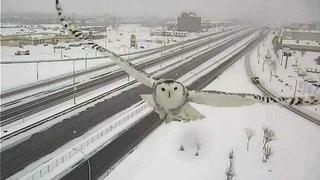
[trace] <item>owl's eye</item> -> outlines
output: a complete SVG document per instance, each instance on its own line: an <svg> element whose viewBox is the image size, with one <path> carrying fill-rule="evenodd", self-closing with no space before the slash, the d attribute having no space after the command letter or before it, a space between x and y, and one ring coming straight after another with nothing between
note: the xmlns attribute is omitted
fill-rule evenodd
<svg viewBox="0 0 320 180"><path fill-rule="evenodd" d="M165 88L161 88L162 91L165 91Z"/></svg>
<svg viewBox="0 0 320 180"><path fill-rule="evenodd" d="M179 88L175 87L174 86L174 90L177 90Z"/></svg>

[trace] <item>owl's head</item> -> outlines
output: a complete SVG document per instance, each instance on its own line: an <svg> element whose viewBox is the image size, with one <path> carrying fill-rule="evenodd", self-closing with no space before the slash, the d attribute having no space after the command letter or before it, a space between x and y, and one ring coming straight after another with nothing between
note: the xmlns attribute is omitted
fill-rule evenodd
<svg viewBox="0 0 320 180"><path fill-rule="evenodd" d="M155 86L154 90L154 94L156 102L164 108L167 109L174 109L179 107L185 103L187 96L187 88L181 83L174 80L165 80L158 82Z"/></svg>

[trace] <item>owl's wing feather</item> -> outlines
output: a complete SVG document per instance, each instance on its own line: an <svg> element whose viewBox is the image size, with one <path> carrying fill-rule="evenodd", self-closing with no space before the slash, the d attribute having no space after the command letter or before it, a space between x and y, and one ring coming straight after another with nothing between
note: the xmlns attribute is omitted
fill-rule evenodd
<svg viewBox="0 0 320 180"><path fill-rule="evenodd" d="M295 98L291 97L275 97L277 98L271 97L263 96L255 94L239 93L231 93L219 91L214 91L211 90L207 91L190 91L189 94L187 101L199 104L202 104L219 107L219 106L223 107L242 106L250 105L256 103L261 103L266 104L277 103L281 102L286 103L290 105L313 105L320 104L320 98L310 97L299 97Z"/></svg>
<svg viewBox="0 0 320 180"><path fill-rule="evenodd" d="M101 53L105 55L106 55L110 56L111 60L118 65L131 76L133 77L141 83L144 84L149 87L153 87L153 84L157 81L149 75L142 71L141 71L128 61L127 61L115 53L95 43L93 44L92 45L92 49L95 49ZM58 13L59 19L64 27L65 28L77 39L85 40L89 37L86 35L70 21L67 17L63 15L61 6L59 2L59 0L56 0L56 9Z"/></svg>

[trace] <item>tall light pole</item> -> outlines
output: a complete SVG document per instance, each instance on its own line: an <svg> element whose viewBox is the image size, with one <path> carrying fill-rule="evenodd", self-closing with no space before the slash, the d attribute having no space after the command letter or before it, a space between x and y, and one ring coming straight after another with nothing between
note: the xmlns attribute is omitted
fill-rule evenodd
<svg viewBox="0 0 320 180"><path fill-rule="evenodd" d="M87 52L85 58L85 68L87 68L87 57L90 52Z"/></svg>
<svg viewBox="0 0 320 180"><path fill-rule="evenodd" d="M303 96L305 94L306 84L306 80L304 78L304 83Z"/></svg>
<svg viewBox="0 0 320 180"><path fill-rule="evenodd" d="M128 60L127 60L129 63L130 59L130 46L125 46L127 45L122 44L122 46L124 49L124 55L125 53L125 48L129 49L128 50ZM130 76L128 73L128 82L130 80Z"/></svg>
<svg viewBox="0 0 320 180"><path fill-rule="evenodd" d="M75 59L73 59L73 96L74 102L73 100L74 104L76 104L76 93L75 78Z"/></svg>
<svg viewBox="0 0 320 180"><path fill-rule="evenodd" d="M296 79L295 80L295 84L294 95L294 99L296 97L297 83L297 78L294 76L288 76L288 77Z"/></svg>
<svg viewBox="0 0 320 180"><path fill-rule="evenodd" d="M183 42L182 47L182 52L181 57L182 55L182 61L184 58L183 57L184 51L183 53L184 49L184 42L185 44L184 39L184 35L182 38L182 44Z"/></svg>
<svg viewBox="0 0 320 180"><path fill-rule="evenodd" d="M107 32L108 29L106 25L105 32L106 30L105 35L105 48L107 48L107 37L108 39Z"/></svg>
<svg viewBox="0 0 320 180"><path fill-rule="evenodd" d="M39 62L36 63L37 75L37 81L39 78Z"/></svg>
<svg viewBox="0 0 320 180"><path fill-rule="evenodd" d="M77 151L83 154L85 156L83 157L88 163L88 180L91 180L91 167L89 159L88 159L86 154L79 149L77 148L73 148L73 150Z"/></svg>
<svg viewBox="0 0 320 180"><path fill-rule="evenodd" d="M275 64L276 62L275 61L271 61L269 65L270 67L270 81L269 79L270 83L269 81L270 84L272 80L272 74L273 76L272 72L274 69Z"/></svg>
<svg viewBox="0 0 320 180"><path fill-rule="evenodd" d="M60 50L61 60L63 58L62 53L62 48L60 46Z"/></svg>
<svg viewBox="0 0 320 180"><path fill-rule="evenodd" d="M130 59L130 47L123 44L122 43L122 47L124 48L124 55L126 53L125 48L129 49L128 50L128 62Z"/></svg>
<svg viewBox="0 0 320 180"><path fill-rule="evenodd" d="M258 59L258 63L259 65L260 57L260 45L259 43L257 53Z"/></svg>
<svg viewBox="0 0 320 180"><path fill-rule="evenodd" d="M72 59L73 65L73 103L76 104L76 93L75 78L75 58ZM71 58L68 56L64 55L64 57Z"/></svg>
<svg viewBox="0 0 320 180"><path fill-rule="evenodd" d="M262 72L264 72L264 67L266 59L264 57L263 59Z"/></svg>

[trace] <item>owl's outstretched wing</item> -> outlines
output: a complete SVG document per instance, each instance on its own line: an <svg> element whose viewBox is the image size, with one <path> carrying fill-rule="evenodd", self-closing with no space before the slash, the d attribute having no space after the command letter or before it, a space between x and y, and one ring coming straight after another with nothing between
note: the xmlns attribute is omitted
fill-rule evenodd
<svg viewBox="0 0 320 180"><path fill-rule="evenodd" d="M315 105L320 104L320 98L310 97L299 97L295 98L291 97L278 97L276 98L258 95L257 94L235 93L230 93L219 91L190 91L189 94L187 101L199 104L203 104L213 106L229 107L236 106L243 106L250 105L256 103L262 103L266 104L273 103L277 103L281 102L286 103L290 105Z"/></svg>
<svg viewBox="0 0 320 180"><path fill-rule="evenodd" d="M152 87L156 80L154 79L149 75L144 72L139 70L132 64L128 61L127 61L115 53L95 43L93 44L92 45L92 49L95 49L101 53L105 55L106 55L110 56L111 60L118 65L131 76L133 77L141 83L147 86ZM77 39L86 40L88 37L78 28L65 16L64 17L63 13L59 0L56 0L56 9L58 13L59 19L64 27L65 28Z"/></svg>

